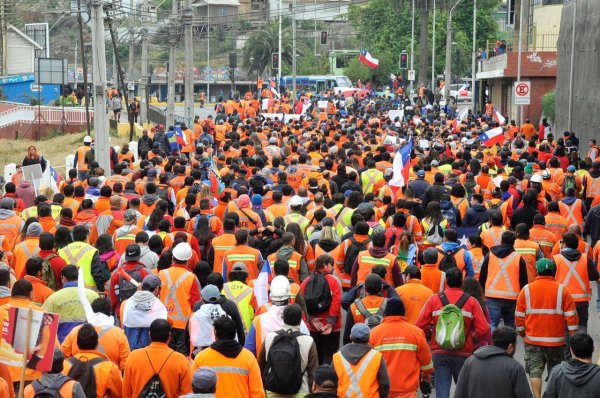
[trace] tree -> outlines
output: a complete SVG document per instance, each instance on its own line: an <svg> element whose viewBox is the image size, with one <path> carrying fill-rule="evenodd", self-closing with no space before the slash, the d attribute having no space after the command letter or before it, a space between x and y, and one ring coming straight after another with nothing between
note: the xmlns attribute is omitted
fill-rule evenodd
<svg viewBox="0 0 600 398"><path fill-rule="evenodd" d="M348 67L344 69L344 73L350 80L356 82L358 79L364 82L368 81L372 77L370 68L361 63L359 59L355 58L350 61Z"/></svg>
<svg viewBox="0 0 600 398"><path fill-rule="evenodd" d="M252 33L248 38L242 50L242 66L250 73L258 73L262 75L265 71L270 74L272 58L272 54L278 52L278 40L279 38L277 21L269 21L259 30ZM292 34L290 25L282 27L282 61L282 66L285 64L291 64L292 56Z"/></svg>

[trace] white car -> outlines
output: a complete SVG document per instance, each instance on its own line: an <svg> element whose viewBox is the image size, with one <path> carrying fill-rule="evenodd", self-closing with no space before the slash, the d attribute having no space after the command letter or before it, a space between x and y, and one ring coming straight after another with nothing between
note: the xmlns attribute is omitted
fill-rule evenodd
<svg viewBox="0 0 600 398"><path fill-rule="evenodd" d="M472 93L470 90L470 84L451 84L450 87L450 101L453 102L471 101L472 97Z"/></svg>

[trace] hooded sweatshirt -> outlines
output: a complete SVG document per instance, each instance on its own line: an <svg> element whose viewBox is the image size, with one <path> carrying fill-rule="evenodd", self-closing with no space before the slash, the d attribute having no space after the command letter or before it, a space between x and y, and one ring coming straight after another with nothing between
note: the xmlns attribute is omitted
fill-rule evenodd
<svg viewBox="0 0 600 398"><path fill-rule="evenodd" d="M140 198L141 202L145 203L146 205L151 206L155 203L160 199L157 195L151 194L146 194Z"/></svg>
<svg viewBox="0 0 600 398"><path fill-rule="evenodd" d="M291 257L294 251L294 248L290 246L283 246L278 250L276 257L277 260L283 260L288 261ZM299 274L300 278L300 282L307 278L309 274L307 265L304 256L302 256L301 261Z"/></svg>
<svg viewBox="0 0 600 398"><path fill-rule="evenodd" d="M462 250L465 267L465 270L467 277L474 277L474 270L470 252L467 249ZM448 251L453 251L459 248L461 244L457 242L449 242L445 241L440 245L443 251L447 252Z"/></svg>
<svg viewBox="0 0 600 398"><path fill-rule="evenodd" d="M490 252L498 258L503 259L509 255L514 252L514 247L507 245L499 245L491 248ZM490 254L488 253L484 258L482 265L480 270L479 281L483 289L485 290L485 287L488 276L489 258ZM521 257L519 264L519 290L528 284L527 268L525 260ZM490 278L494 278L496 276L490 276Z"/></svg>
<svg viewBox="0 0 600 398"><path fill-rule="evenodd" d="M4 209L0 209L0 220L5 220L16 215L15 211L13 210Z"/></svg>
<svg viewBox="0 0 600 398"><path fill-rule="evenodd" d="M54 385L61 379L67 377L61 373L43 373L41 377L37 381L44 387L50 388ZM84 390L79 382L74 382L72 390L72 398L85 398L86 396Z"/></svg>
<svg viewBox="0 0 600 398"><path fill-rule="evenodd" d="M353 365L356 365L373 347L366 343L348 343L339 350L339 354L341 355L349 362ZM377 378L379 390L379 398L387 398L390 390L390 383L386 363L382 355L379 368L377 375Z"/></svg>
<svg viewBox="0 0 600 398"><path fill-rule="evenodd" d="M35 201L36 193L34 188L32 184L28 181L22 180L16 188L16 193L19 198L24 202L26 208L33 206Z"/></svg>
<svg viewBox="0 0 600 398"><path fill-rule="evenodd" d="M544 394L544 398L572 397L596 397L600 396L600 367L597 365L580 361L576 359L573 359L568 361L564 361L560 364L554 367L550 375L546 390Z"/></svg>
<svg viewBox="0 0 600 398"><path fill-rule="evenodd" d="M488 397L493 390L493 396L502 397L528 398L532 396L526 374L522 365L508 355L504 349L494 346L484 346L475 351L473 355L466 360L459 377L454 396L456 398L477 398ZM490 369L495 370L490 373Z"/></svg>
<svg viewBox="0 0 600 398"><path fill-rule="evenodd" d="M482 204L476 204L476 205L469 207L465 213L465 217L462 223L462 226L467 227L478 227L488 221L489 217L488 209Z"/></svg>
<svg viewBox="0 0 600 398"><path fill-rule="evenodd" d="M149 246L144 246L140 245L140 258L138 261L144 265L144 266L150 270L155 269L157 266L158 260L159 258L157 254L150 250ZM118 265L121 266L125 261L124 256L121 256Z"/></svg>
<svg viewBox="0 0 600 398"><path fill-rule="evenodd" d="M391 271L391 276L394 286L397 287L403 285L403 280L399 266L397 260L394 261ZM386 256L389 252L384 248L380 248L372 246L368 249L370 256L377 258L382 258ZM358 260L358 255L351 270L351 286L356 286L358 278L358 271L359 267ZM390 281L386 275L386 279L389 283ZM388 276L390 272L388 268Z"/></svg>

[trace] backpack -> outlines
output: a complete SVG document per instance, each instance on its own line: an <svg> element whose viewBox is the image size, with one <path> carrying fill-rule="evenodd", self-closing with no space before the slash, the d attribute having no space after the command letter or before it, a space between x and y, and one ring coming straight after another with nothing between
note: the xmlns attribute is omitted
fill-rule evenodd
<svg viewBox="0 0 600 398"><path fill-rule="evenodd" d="M145 140L142 138L139 143L138 150L141 153L146 153L150 152L151 149L149 144L148 141L149 140Z"/></svg>
<svg viewBox="0 0 600 398"><path fill-rule="evenodd" d="M134 295L134 293L138 290L136 286L131 282L131 279L141 283L143 278L140 271L145 267L141 264L138 264L134 270L129 270L127 271L122 268L116 271L119 273L118 280L118 284L115 288L115 292L118 299L120 303ZM127 274L130 278L123 275L123 272Z"/></svg>
<svg viewBox="0 0 600 398"><path fill-rule="evenodd" d="M570 188L576 189L576 181L574 176L572 175L565 175L564 177L562 190L563 194L566 194L567 190Z"/></svg>
<svg viewBox="0 0 600 398"><path fill-rule="evenodd" d="M68 360L71 366L67 376L74 380L78 381L81 385L87 398L95 398L97 395L96 382L96 378L94 370L94 366L107 360L103 358L95 358L88 360L82 361L75 357L68 358Z"/></svg>
<svg viewBox="0 0 600 398"><path fill-rule="evenodd" d="M43 259L42 275L41 279L46 282L48 287L54 291L58 290L59 286L55 278L54 272L50 262L54 258L59 256L56 254L51 254Z"/></svg>
<svg viewBox="0 0 600 398"><path fill-rule="evenodd" d="M166 133L165 133L167 141L168 142L170 151L178 151L179 149L179 145L177 141L177 136L175 132L176 131L170 131Z"/></svg>
<svg viewBox="0 0 600 398"><path fill-rule="evenodd" d="M144 350L148 358L149 364L154 374L146 383L142 389L139 395L140 398L162 398L166 397L166 395L161 381L159 375L165 365L168 361L170 357L175 351L171 351L171 352L157 373L153 367L147 352L144 348Z"/></svg>
<svg viewBox="0 0 600 398"><path fill-rule="evenodd" d="M438 266L438 269L444 272L452 268L457 267L457 263L454 255L461 249L460 247L453 250L449 250L445 251L441 249L437 249L438 251L443 257Z"/></svg>
<svg viewBox="0 0 600 398"><path fill-rule="evenodd" d="M502 201L496 203L492 203L491 200L486 200L486 202L490 210L496 210L500 211L501 209L501 207L504 202Z"/></svg>
<svg viewBox="0 0 600 398"><path fill-rule="evenodd" d="M287 395L292 395L298 393L302 385L304 372L301 367L301 359L300 346L297 339L303 333L290 331L278 330L272 343L267 356L266 366L262 374L265 389L278 394Z"/></svg>
<svg viewBox="0 0 600 398"><path fill-rule="evenodd" d="M462 308L470 296L464 292L455 304L450 304L447 297L444 292L438 293L442 306L441 312L435 327L435 342L442 348L448 350L458 350L462 348L466 341L466 335Z"/></svg>
<svg viewBox="0 0 600 398"><path fill-rule="evenodd" d="M31 384L34 390L34 398L60 398L59 390L61 389L63 385L72 379L64 375L59 375L55 383L50 386L45 386L41 384L38 380L33 381Z"/></svg>
<svg viewBox="0 0 600 398"><path fill-rule="evenodd" d="M427 242L434 245L438 245L442 243L444 234L442 226L440 224L436 224L431 226L427 233Z"/></svg>
<svg viewBox="0 0 600 398"><path fill-rule="evenodd" d="M190 194L197 195L201 190L201 185L198 183L193 183L188 190L188 195Z"/></svg>
<svg viewBox="0 0 600 398"><path fill-rule="evenodd" d="M455 228L456 226L456 214L453 207L452 207L448 209L442 209L441 211L443 218L447 220L448 222L448 228Z"/></svg>
<svg viewBox="0 0 600 398"><path fill-rule="evenodd" d="M201 217L203 217L207 219L209 227L210 227L210 222L211 218L215 215L208 213L210 214L201 214L197 216L195 221L194 224L194 230L195 232L198 228L198 224Z"/></svg>
<svg viewBox="0 0 600 398"><path fill-rule="evenodd" d="M379 325L382 321L384 317L384 313L388 298L385 298L375 314L371 314L364 305L361 299L356 298L354 302L357 308L361 315L365 318L363 323L367 325L371 329Z"/></svg>
<svg viewBox="0 0 600 398"><path fill-rule="evenodd" d="M344 272L347 274L351 274L352 268L357 257L360 252L366 250L367 246L370 242L369 238L359 243L354 237L351 237L350 240L352 244L350 246L347 250L346 255L344 262Z"/></svg>
<svg viewBox="0 0 600 398"><path fill-rule="evenodd" d="M307 311L309 315L316 315L321 314L329 310L332 302L332 297L330 288L326 276L318 272L313 272L309 278L305 287L304 295Z"/></svg>

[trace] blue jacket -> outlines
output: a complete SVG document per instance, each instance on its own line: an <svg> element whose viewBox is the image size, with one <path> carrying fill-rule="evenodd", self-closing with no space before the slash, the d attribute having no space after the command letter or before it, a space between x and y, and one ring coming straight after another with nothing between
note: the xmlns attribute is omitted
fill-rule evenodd
<svg viewBox="0 0 600 398"><path fill-rule="evenodd" d="M471 256L467 249L463 247L462 254L463 252L463 257L465 265L465 269L467 277L474 277L474 271L473 264L471 260ZM443 251L452 251L456 249L461 246L459 242L444 242L440 245Z"/></svg>

